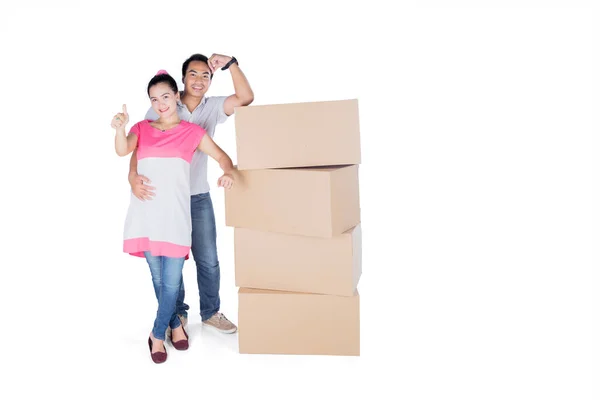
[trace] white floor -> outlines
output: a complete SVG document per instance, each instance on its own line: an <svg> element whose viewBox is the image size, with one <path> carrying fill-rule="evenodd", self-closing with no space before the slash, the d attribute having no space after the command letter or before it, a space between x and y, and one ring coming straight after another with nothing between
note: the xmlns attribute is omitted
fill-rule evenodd
<svg viewBox="0 0 600 400"><path fill-rule="evenodd" d="M598 400L600 392L591 397L592 385L600 382L599 212L600 176L598 129L600 108L598 2L584 0L330 1L185 1L137 4L131 3L59 1L4 1L0 16L1 67L0 224L0 399L212 399L538 400ZM122 229L130 191L126 178L130 158L116 157L110 119L126 102L132 122L142 120L149 105L146 82L158 69L167 69L180 81L181 62L195 52L235 55L255 92L254 105L359 98L361 139L360 194L363 236L363 275L361 279L361 357L239 355L235 335L223 336L200 327L193 263L183 269L189 295L191 348L182 354L170 348L166 364L152 364L146 342L157 308L146 262L122 254ZM232 229L225 227L222 190L215 188L219 166L208 162L219 237L222 312L237 322ZM235 159L235 118L231 118L217 129L216 142ZM230 95L234 90L230 72L216 71L209 95Z"/></svg>

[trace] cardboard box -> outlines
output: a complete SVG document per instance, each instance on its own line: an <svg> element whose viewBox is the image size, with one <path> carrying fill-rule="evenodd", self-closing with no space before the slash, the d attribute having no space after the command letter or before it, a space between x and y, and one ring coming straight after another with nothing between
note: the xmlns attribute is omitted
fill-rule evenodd
<svg viewBox="0 0 600 400"><path fill-rule="evenodd" d="M244 228L236 228L234 234L235 262L235 286L242 287L325 294L345 296L353 296L362 272L361 256L361 226L359 225L342 234L329 238L309 237L252 230Z"/></svg>
<svg viewBox="0 0 600 400"><path fill-rule="evenodd" d="M235 124L238 168L242 170L271 168L360 164L361 160L358 106L358 99L349 100L236 107L235 112Z"/></svg>
<svg viewBox="0 0 600 400"><path fill-rule="evenodd" d="M358 356L360 352L359 294L349 297L254 289L240 288L238 293L239 299L239 311L238 315L239 327L238 337L240 353L253 354L301 354L324 355L351 355Z"/></svg>
<svg viewBox="0 0 600 400"><path fill-rule="evenodd" d="M290 234L321 237L330 237L341 234L360 223L360 214L358 172L358 165L338 167L276 169L234 171L235 181L233 188L225 191L225 209L227 226Z"/></svg>

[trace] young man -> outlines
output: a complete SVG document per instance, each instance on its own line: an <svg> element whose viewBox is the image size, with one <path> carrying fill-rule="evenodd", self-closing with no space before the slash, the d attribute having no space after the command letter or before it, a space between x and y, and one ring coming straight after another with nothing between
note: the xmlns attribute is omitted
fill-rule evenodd
<svg viewBox="0 0 600 400"><path fill-rule="evenodd" d="M209 58L199 54L194 54L183 63L182 72L184 87L178 109L179 119L200 125L212 139L217 124L223 123L234 111L234 107L249 105L254 100L253 92L235 57L214 54ZM238 328L220 312L220 269L217 255L215 218L207 178L207 155L196 150L191 163L191 177L192 253L196 264L200 303L200 313L204 325L212 327L223 333L234 333ZM135 196L144 201L153 199L155 189L148 178L137 174L137 157L134 151L130 163L129 181ZM209 97L205 96L211 84L213 75L219 68L231 71L235 94L228 96ZM185 290L182 280L176 308L177 313L185 326L187 322L188 305L184 303ZM151 107L144 118L154 120L159 117Z"/></svg>

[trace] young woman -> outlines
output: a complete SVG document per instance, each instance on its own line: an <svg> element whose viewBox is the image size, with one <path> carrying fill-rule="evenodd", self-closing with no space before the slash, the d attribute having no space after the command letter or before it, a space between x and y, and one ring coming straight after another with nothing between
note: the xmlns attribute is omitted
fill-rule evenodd
<svg viewBox="0 0 600 400"><path fill-rule="evenodd" d="M124 252L140 257L145 257L150 267L155 292L158 302L158 311L148 342L152 360L156 363L166 362L167 354L164 344L167 327L171 328L171 342L178 351L188 349L188 336L175 312L175 306L181 280L184 260L188 258L191 244L190 183L190 164L194 152L198 149L217 161L224 173L218 180L218 186L230 189L233 184L233 165L229 156L197 125L180 120L177 111L179 94L175 80L165 71L161 70L149 82L147 91L153 108L160 117L154 121L146 120L136 123L126 135L126 124L130 121L124 104L122 112L113 117L111 125L116 131L115 140L115 150L119 156L125 156L137 148L138 172L150 178L157 192L152 201L141 201L132 194L124 231Z"/></svg>

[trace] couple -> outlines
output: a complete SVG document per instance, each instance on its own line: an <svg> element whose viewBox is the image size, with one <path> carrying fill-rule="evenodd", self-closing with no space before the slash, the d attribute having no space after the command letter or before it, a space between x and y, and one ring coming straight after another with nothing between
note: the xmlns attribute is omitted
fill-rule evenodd
<svg viewBox="0 0 600 400"><path fill-rule="evenodd" d="M207 179L207 154L218 161L224 173L218 181L219 186L230 188L233 184L231 159L212 140L216 125L225 121L234 111L234 107L249 105L253 100L253 93L235 58L216 54L209 58L195 53L182 64L184 91L179 93L174 79L162 70L148 83L148 93L152 106L146 115L146 119L134 125L127 136L125 128L129 118L125 107L112 120L111 126L116 129L115 148L121 157L132 152L129 177L133 195L125 224L124 251L133 255L145 257L150 267L153 283L159 306L153 329L148 341L152 359L157 363L166 361L167 355L164 342L168 335L175 348L185 350L188 346L188 337L185 328L189 306L184 303L184 287L181 274L184 260L188 258L190 248L196 262L202 322L224 333L233 333L238 328L219 312L220 304L219 292L220 276L216 247L216 231L214 214ZM236 93L227 97L204 97L218 68L230 71Z"/></svg>

